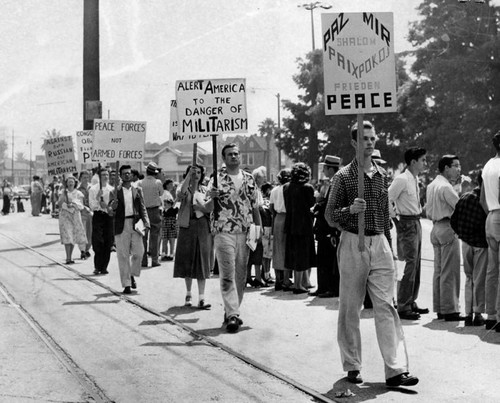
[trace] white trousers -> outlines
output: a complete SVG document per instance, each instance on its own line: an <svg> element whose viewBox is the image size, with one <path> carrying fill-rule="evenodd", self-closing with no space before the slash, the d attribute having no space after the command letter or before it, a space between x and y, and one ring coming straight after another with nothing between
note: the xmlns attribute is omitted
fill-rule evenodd
<svg viewBox="0 0 500 403"><path fill-rule="evenodd" d="M344 371L361 370L362 362L362 353L360 327L360 315L366 290L372 299L377 340L385 365L385 375L387 379L408 371L408 363L404 343L404 337L400 320L397 312L393 305L395 271L392 252L386 237L382 235L370 236L365 236L365 249L361 253L358 248L358 235L343 231L338 248L338 258L340 274L340 296L337 339L339 344Z"/></svg>

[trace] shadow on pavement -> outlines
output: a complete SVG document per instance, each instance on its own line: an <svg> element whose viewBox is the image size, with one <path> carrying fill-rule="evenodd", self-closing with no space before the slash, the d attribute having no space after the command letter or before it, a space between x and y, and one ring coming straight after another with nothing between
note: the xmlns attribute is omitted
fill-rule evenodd
<svg viewBox="0 0 500 403"><path fill-rule="evenodd" d="M482 326L457 326L458 324L464 322L446 322L442 320L435 319L428 323L423 326L431 330L442 331L446 331L452 333L466 335L473 335L477 336L480 340L487 343L492 344L500 345L500 333L495 332L495 329L487 330Z"/></svg>
<svg viewBox="0 0 500 403"><path fill-rule="evenodd" d="M380 396L390 392L406 394L417 395L417 391L401 387L395 388L387 388L384 382L365 382L358 385L348 382L346 377L344 377L335 382L332 389L323 395L333 400L339 399L351 402L359 402L376 399ZM349 389L355 396L335 396L339 393L345 392ZM393 401L397 401L397 397L395 396ZM335 400L340 401L342 400Z"/></svg>

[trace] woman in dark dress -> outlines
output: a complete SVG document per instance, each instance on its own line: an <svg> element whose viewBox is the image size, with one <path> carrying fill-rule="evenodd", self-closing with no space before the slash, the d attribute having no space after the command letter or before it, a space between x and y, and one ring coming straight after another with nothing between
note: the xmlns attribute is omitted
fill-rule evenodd
<svg viewBox="0 0 500 403"><path fill-rule="evenodd" d="M192 306L191 288L193 279L196 279L198 284L199 300L197 307L201 309L210 309L210 304L205 304L204 294L206 279L210 277L210 272L214 261L213 242L210 230L208 216L209 212L204 205L206 188L203 184L205 168L197 164L187 168L184 181L177 193L177 199L180 203L178 218L179 232L174 264L174 278L185 278L186 291L185 306Z"/></svg>
<svg viewBox="0 0 500 403"><path fill-rule="evenodd" d="M291 181L285 185L283 190L286 210L285 225L286 240L285 255L285 267L294 271L294 279L295 289L293 290L294 294L308 293L309 282L308 275L308 270L316 265L316 259L313 228L313 215L310 209L315 205L314 189L312 185L308 183L311 175L310 169L305 163L297 163L293 165L291 175Z"/></svg>
<svg viewBox="0 0 500 403"><path fill-rule="evenodd" d="M6 180L4 180L2 187L3 199L3 203L2 214L7 216L10 212L11 207L11 203L12 191L10 183Z"/></svg>

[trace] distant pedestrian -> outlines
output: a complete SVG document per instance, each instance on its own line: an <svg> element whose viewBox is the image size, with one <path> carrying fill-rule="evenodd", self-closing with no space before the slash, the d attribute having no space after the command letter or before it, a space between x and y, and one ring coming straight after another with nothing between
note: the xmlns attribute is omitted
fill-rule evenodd
<svg viewBox="0 0 500 403"><path fill-rule="evenodd" d="M273 216L272 239L273 239L272 256L272 263L275 273L275 291L293 291L293 284L291 280L292 273L290 269L286 268L285 263L286 236L285 229L286 208L283 193L283 187L291 180L291 168L285 168L280 171L277 176L280 185L271 190L270 199L270 210Z"/></svg>
<svg viewBox="0 0 500 403"><path fill-rule="evenodd" d="M5 179L2 186L3 204L2 213L3 215L7 215L10 213L11 207L12 189L10 183L6 180Z"/></svg>
<svg viewBox="0 0 500 403"><path fill-rule="evenodd" d="M395 177L388 190L391 215L395 224L397 232L397 247L399 260L405 261L405 267L403 275L399 283L397 295L397 308L401 319L414 320L419 319L421 314L428 314L430 309L418 307L417 302L420 286L421 268L422 230L420 220L422 209L420 202L420 192L418 175L426 169L426 149L414 147L407 150L404 155L405 161L407 166L404 172Z"/></svg>
<svg viewBox="0 0 500 403"><path fill-rule="evenodd" d="M427 194L426 213L428 218L432 220L433 224L431 235L431 240L434 250L433 302L433 308L439 318L448 321L461 321L466 318L459 313L460 273L460 247L458 239L450 224L450 219L459 198L451 183L459 177L461 168L459 158L455 155L444 155L439 161L438 165L439 173L427 188Z"/></svg>
<svg viewBox="0 0 500 403"><path fill-rule="evenodd" d="M478 186L469 192L464 193L460 198L456 205L450 221L451 226L455 232L462 241L462 254L466 279L464 292L465 296L465 326L484 326L484 319L482 315L485 311L485 285L486 273L488 262L488 244L486 238L485 228L487 215L480 203L480 199L482 184L481 170L477 178Z"/></svg>
<svg viewBox="0 0 500 403"><path fill-rule="evenodd" d="M327 155L324 160L323 165L323 173L327 179L325 186L317 199L313 210L315 216L314 231L317 242L317 290L308 294L322 298L331 298L339 296L339 284L340 280L339 269L337 259L337 246L339 241L340 233L338 227L331 227L327 222L325 218L325 211L331 188L331 180L340 167L342 160L337 156Z"/></svg>
<svg viewBox="0 0 500 403"><path fill-rule="evenodd" d="M83 208L83 194L76 189L77 181L74 176L70 176L65 180L63 192L61 191L58 202L59 212L59 226L61 242L65 246L66 258L66 264L73 264L72 253L75 245L87 244L87 240L81 218L80 212Z"/></svg>
<svg viewBox="0 0 500 403"><path fill-rule="evenodd" d="M159 239L160 235L162 218L161 219L160 207L162 204L161 197L164 192L162 182L156 178L160 171L156 163L150 162L146 169L146 177L138 182L138 186L142 188L145 203L150 223L150 229L146 230L146 234L143 239L144 247L144 254L142 260L142 267L148 267L148 251L151 256L152 263L152 267L160 266L159 257Z"/></svg>
<svg viewBox="0 0 500 403"><path fill-rule="evenodd" d="M78 189L82 193L84 197L83 202L84 207L81 211L82 222L84 226L87 239L87 242L81 250L81 259L84 260L91 256L90 251L92 244L92 210L90 206L89 199L90 180L91 180L89 172L84 170L80 174L79 179L80 183Z"/></svg>
<svg viewBox="0 0 500 403"><path fill-rule="evenodd" d="M162 261L173 261L176 248L176 242L178 235L178 220L177 216L179 210L176 206L176 201L174 187L174 183L172 179L168 179L163 183L164 193L161 198L163 205L163 211L161 235L162 243Z"/></svg>
<svg viewBox="0 0 500 403"><path fill-rule="evenodd" d="M213 178L209 184L208 200L206 207L213 212L211 216L211 225L214 236L214 246L219 267L221 292L224 305L225 316L224 321L228 332L237 332L242 323L240 316L240 307L244 294L246 279L246 272L249 250L247 243L247 236L252 224L256 224L256 231L261 231L261 222L257 202L257 195L255 182L252 175L240 169L241 157L237 144L232 143L224 146L222 150L222 159L226 166L226 170L218 174L218 187L214 186Z"/></svg>
<svg viewBox="0 0 500 403"><path fill-rule="evenodd" d="M31 184L31 192L30 199L32 212L31 212L33 216L39 216L41 212L42 204L42 196L44 192L43 186L38 175L34 175L33 180Z"/></svg>
<svg viewBox="0 0 500 403"><path fill-rule="evenodd" d="M313 229L313 215L311 210L315 203L314 192L314 188L309 182L311 174L310 168L306 164L298 162L292 166L291 177L291 181L284 186L283 191L286 209L285 228L286 238L285 261L285 266L293 271L294 275L294 288L293 293L298 294L307 293L309 283L308 272L311 268L316 266L316 256Z"/></svg>
<svg viewBox="0 0 500 403"><path fill-rule="evenodd" d="M391 247L391 227L387 192L388 182L386 171L371 160L377 138L374 126L366 120L363 124L363 137L364 166L360 167L357 158L345 167L341 168L333 178L325 214L325 218L331 226L340 225L342 232L338 249L340 276L340 289L338 323L338 340L343 368L347 373L347 380L352 383L363 383L360 371L362 365L360 323L360 315L364 297L367 289L373 303L376 335L385 366L386 387L415 386L419 380L408 373L408 361L404 362L400 349L404 344L402 326L396 310L393 305L395 267ZM359 251L358 221L360 212L364 212L365 228L363 250ZM358 169L364 169L364 198L358 198ZM351 144L357 150L358 127L356 123L351 129Z"/></svg>

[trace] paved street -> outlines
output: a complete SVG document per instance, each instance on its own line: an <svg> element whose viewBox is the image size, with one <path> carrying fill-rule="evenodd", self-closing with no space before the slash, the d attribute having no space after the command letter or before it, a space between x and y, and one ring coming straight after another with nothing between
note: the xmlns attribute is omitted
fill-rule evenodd
<svg viewBox="0 0 500 403"><path fill-rule="evenodd" d="M271 288L248 289L242 307L243 326L238 334L227 334L222 326L223 312L217 277L207 281L206 301L212 304L210 312L184 307L184 281L172 278L173 262L162 263L161 267L145 269L138 280L138 292L128 298L122 297L116 257L113 253L108 276L93 276L92 260L83 261L76 259L75 265L64 266L64 249L59 240L58 221L47 216L31 217L29 204L26 212L0 217L0 288L0 311L2 327L0 331L0 402L48 401L189 402L221 401L228 402L307 402L315 399L292 386L296 385L333 401L430 402L497 402L499 332L488 332L483 328L463 328L463 323L438 321L432 313L415 322L403 321L411 372L421 379L415 388L388 390L385 386L382 360L377 346L371 310L362 311L363 367L362 373L365 382L359 386L346 383L340 362L336 338L338 299L322 299L275 291ZM424 249L420 306L431 308L432 252L428 239L431 223L423 219ZM23 310L50 339L44 341L22 316ZM335 394L348 388L356 395L349 398L335 398ZM58 346L59 360L48 345ZM276 373L289 382L276 378L268 373ZM142 307L129 303L129 299L138 302Z"/></svg>

